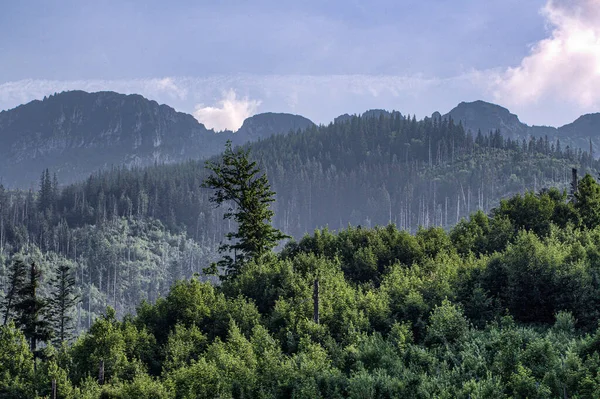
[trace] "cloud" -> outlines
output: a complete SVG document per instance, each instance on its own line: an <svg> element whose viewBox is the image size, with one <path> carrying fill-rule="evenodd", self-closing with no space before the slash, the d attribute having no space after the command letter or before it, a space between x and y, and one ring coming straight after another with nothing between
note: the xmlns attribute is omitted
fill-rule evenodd
<svg viewBox="0 0 600 399"><path fill-rule="evenodd" d="M234 89L230 89L223 94L223 99L219 101L217 107L205 106L201 104L197 105L193 114L196 119L210 129L218 131L229 130L236 131L241 127L245 119L255 114L261 103L259 100L251 100L246 97L238 100Z"/></svg>
<svg viewBox="0 0 600 399"><path fill-rule="evenodd" d="M519 66L507 70L498 76L493 84L495 98L509 105L522 106L530 106L551 101L569 102L583 111L597 109L600 105L600 0L548 0L541 11L550 29L550 36L532 45L530 54L522 60Z"/></svg>
<svg viewBox="0 0 600 399"><path fill-rule="evenodd" d="M186 87L182 87L175 82L173 78L169 77L159 79L152 79L146 81L147 90L153 91L164 92L168 93L173 96L175 96L181 100L187 98L188 91Z"/></svg>

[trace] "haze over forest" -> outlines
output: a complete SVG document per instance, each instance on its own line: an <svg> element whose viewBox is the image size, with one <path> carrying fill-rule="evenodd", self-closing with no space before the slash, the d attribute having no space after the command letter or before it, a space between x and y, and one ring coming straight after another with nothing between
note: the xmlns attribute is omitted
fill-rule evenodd
<svg viewBox="0 0 600 399"><path fill-rule="evenodd" d="M600 396L600 92L600 4L599 0L557 0L465 2L299 2L114 2L88 4L17 3L0 6L0 34L11 39L0 44L0 302L0 398L596 398Z"/></svg>

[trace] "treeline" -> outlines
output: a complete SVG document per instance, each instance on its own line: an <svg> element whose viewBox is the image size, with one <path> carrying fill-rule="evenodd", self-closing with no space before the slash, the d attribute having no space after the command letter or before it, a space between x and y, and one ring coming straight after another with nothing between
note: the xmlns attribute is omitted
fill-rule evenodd
<svg viewBox="0 0 600 399"><path fill-rule="evenodd" d="M421 228L413 234L391 225L375 228L353 227L334 233L325 229L286 245L281 253L253 253L248 245L256 245L252 229L238 230L239 248L252 257L229 264L236 269L216 285L193 278L175 283L165 297L139 306L136 314L119 321L112 307L72 344L55 349L49 344L35 359L25 338L29 336L10 323L0 329L0 391L10 398L50 396L55 385L58 398L346 398L556 398L594 398L599 396L600 319L600 185L589 175L584 176L572 197L555 188L504 199L489 215L477 211L448 232L439 227ZM263 220L248 219L249 226L264 225ZM267 243L271 230L255 239ZM258 212L253 206L239 212ZM212 187L229 187L217 181Z"/></svg>
<svg viewBox="0 0 600 399"><path fill-rule="evenodd" d="M297 238L319 227L342 228L349 224L369 227L393 222L402 229L414 231L419 227L441 226L447 229L477 209L487 212L497 204L500 198L530 189L536 191L544 187L569 187L571 166L595 174L599 166L586 152L576 151L541 138L519 142L503 137L499 131L473 135L451 120L425 118L422 122L395 112L374 117L353 117L346 121L270 138L252 145L254 157L266 172L277 196L274 225ZM49 176L42 178L40 192L0 192L0 247L9 244L17 247L31 241L45 250L52 249L56 226L62 222L71 228L123 217L130 219L150 217L159 220L172 232L185 232L203 247L215 248L232 225L223 223L223 211L214 209L209 202L210 191L199 187L206 176L203 162L191 161L186 163L137 169L118 168L91 176L84 182L59 189Z"/></svg>

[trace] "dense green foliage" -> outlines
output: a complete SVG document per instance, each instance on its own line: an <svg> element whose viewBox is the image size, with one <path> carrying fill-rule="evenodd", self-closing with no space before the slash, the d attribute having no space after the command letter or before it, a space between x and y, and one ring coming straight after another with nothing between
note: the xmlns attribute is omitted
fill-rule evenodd
<svg viewBox="0 0 600 399"><path fill-rule="evenodd" d="M587 175L572 199L555 189L505 199L488 215L478 211L448 232L438 227L421 228L414 235L390 225L373 229L354 227L335 233L321 229L297 242L291 242L278 254L272 253L245 263L234 277L217 286L194 277L176 282L165 297L139 305L136 315L119 320L112 307L70 346L47 347L42 360L34 360L21 331L10 323L0 329L0 393L9 398L47 396L55 379L59 398L346 398L557 398L594 398L600 396L600 313L600 227L584 215L597 215L599 185ZM313 280L319 276L320 323L313 322ZM104 385L98 382L99 364L104 366Z"/></svg>

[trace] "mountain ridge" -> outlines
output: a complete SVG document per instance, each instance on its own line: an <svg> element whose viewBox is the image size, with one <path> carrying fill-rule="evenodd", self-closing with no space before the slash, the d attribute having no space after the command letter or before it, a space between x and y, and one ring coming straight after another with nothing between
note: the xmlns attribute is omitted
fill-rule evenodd
<svg viewBox="0 0 600 399"><path fill-rule="evenodd" d="M99 170L122 165L129 167L145 166L157 163L170 163L210 157L221 152L225 141L230 139L239 145L275 134L288 132L296 127L303 129L315 124L299 115L283 114L250 117L252 128L241 129L236 132L216 132L198 121L191 115L137 94L124 94L108 91L89 93L78 89L52 95L0 112L0 182L8 186L23 187L36 183L42 170L48 168L59 175L60 182L70 182L82 179Z"/></svg>
<svg viewBox="0 0 600 399"><path fill-rule="evenodd" d="M494 130L499 129L503 135L512 139L527 139L531 137L542 138L547 136L550 141L560 140L561 144L575 149L590 150L590 146L600 148L600 113L591 113L582 115L572 122L559 127L532 125L528 125L520 121L517 115L511 113L508 109L496 104L479 100L471 102L462 102L447 113L442 118L452 117L455 122L460 121L466 129L475 134L480 130L484 133Z"/></svg>
<svg viewBox="0 0 600 399"><path fill-rule="evenodd" d="M596 123L600 118L600 112L583 114L574 121L564 125L557 127L549 125L529 125L520 121L517 115L512 113L506 108L500 105L480 100L469 102L462 102L441 117L444 118L451 116L455 121L460 120L464 123L466 118L460 116L461 111L466 108L471 112L476 112L477 110L486 108L491 109L495 109L500 115L504 113L510 118L512 122L516 122L528 129L536 128L543 129L552 129L558 131L567 130L572 126L584 124ZM465 125L465 129L469 129L469 125Z"/></svg>
<svg viewBox="0 0 600 399"><path fill-rule="evenodd" d="M256 114L245 119L242 125L237 131L233 132L234 142L242 144L246 142L264 139L276 134L286 133L290 131L304 130L310 127L316 126L311 120L301 115L285 113L266 112L264 113Z"/></svg>
<svg viewBox="0 0 600 399"><path fill-rule="evenodd" d="M26 187L37 184L40 172L47 168L58 174L61 182L68 183L82 179L97 171L115 166L137 167L160 163L174 163L194 159L203 159L220 153L226 140L231 140L236 145L262 140L274 135L316 127L313 122L301 115L269 112L254 115L246 119L237 131L216 132L212 129L208 129L193 116L137 94L122 94L110 91L90 93L78 90L55 94L0 112L0 182L10 187ZM499 129L504 137L522 140L547 136L552 141L561 140L561 145L584 150L600 146L600 113L585 114L570 123L560 127L527 125L508 109L496 104L478 100L471 102L462 102L445 114L433 113L432 119L452 119L474 135L480 130L485 133ZM357 115L363 118L377 118L403 114L383 109L371 109ZM344 114L334 118L334 123L342 123L351 120L353 116Z"/></svg>

